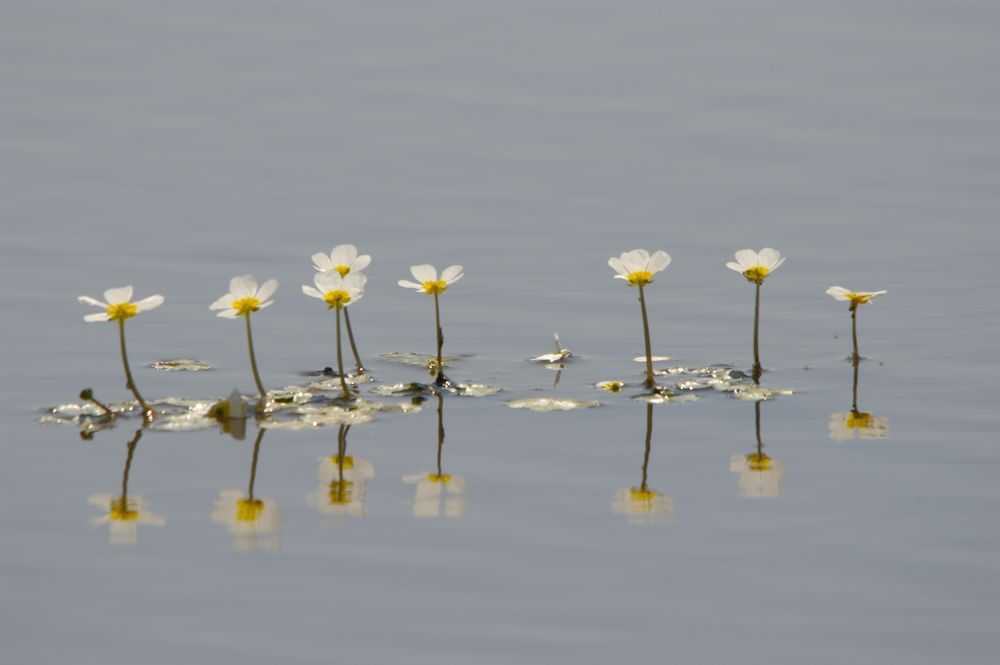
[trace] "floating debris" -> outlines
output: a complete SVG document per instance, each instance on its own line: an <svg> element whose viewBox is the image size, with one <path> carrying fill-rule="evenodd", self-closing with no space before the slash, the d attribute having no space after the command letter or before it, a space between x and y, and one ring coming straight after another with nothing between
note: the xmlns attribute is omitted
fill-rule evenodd
<svg viewBox="0 0 1000 665"><path fill-rule="evenodd" d="M183 358L184 359L165 360L153 362L148 366L154 369L165 371L190 371L194 372L214 369L209 365L199 360Z"/></svg>
<svg viewBox="0 0 1000 665"><path fill-rule="evenodd" d="M594 408L600 406L600 402L593 400L577 400L564 398L560 398L538 397L540 398L527 398L514 400L506 403L510 408L519 409L525 409L537 412L566 411Z"/></svg>
<svg viewBox="0 0 1000 665"><path fill-rule="evenodd" d="M572 357L572 352L568 349L561 346L560 340L558 334L554 332L554 352L540 355L530 359L534 362L557 363L568 358ZM563 368L558 365L557 369ZM549 368L552 368L550 364Z"/></svg>

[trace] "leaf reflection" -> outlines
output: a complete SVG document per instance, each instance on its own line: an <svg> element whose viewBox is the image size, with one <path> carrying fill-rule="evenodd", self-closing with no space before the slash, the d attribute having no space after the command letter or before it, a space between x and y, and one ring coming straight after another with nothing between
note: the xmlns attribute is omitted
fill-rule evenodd
<svg viewBox="0 0 1000 665"><path fill-rule="evenodd" d="M127 445L127 455L122 478L121 494L117 496L110 494L96 494L88 497L88 503L107 511L104 515L91 519L91 525L109 525L109 543L116 545L135 545L138 540L138 525L161 526L165 525L165 519L150 512L144 498L138 495L130 495L128 491L129 476L135 450L144 431L140 427Z"/></svg>
<svg viewBox="0 0 1000 665"><path fill-rule="evenodd" d="M267 430L262 428L258 430L254 445L248 488L245 495L238 489L225 489L220 491L219 497L215 502L211 520L216 523L226 525L235 538L236 549L243 551L258 550L264 547L270 550L276 550L279 545L278 533L280 525L280 516L275 502L269 498L260 499L254 495L254 488L261 443Z"/></svg>
<svg viewBox="0 0 1000 665"><path fill-rule="evenodd" d="M439 390L436 395L438 400L438 439L436 459L436 470L432 472L422 472L405 475L402 479L404 483L416 485L413 509L414 516L418 518L457 518L463 516L465 509L465 482L463 478L444 473L442 465L442 454L445 437L445 431L443 423L443 395Z"/></svg>
<svg viewBox="0 0 1000 665"><path fill-rule="evenodd" d="M650 459L653 424L653 403L647 403L646 410L645 448L643 457L641 483L637 486L621 489L616 492L612 501L612 509L615 514L625 515L629 524L644 525L670 522L673 514L672 500L648 486L648 467Z"/></svg>

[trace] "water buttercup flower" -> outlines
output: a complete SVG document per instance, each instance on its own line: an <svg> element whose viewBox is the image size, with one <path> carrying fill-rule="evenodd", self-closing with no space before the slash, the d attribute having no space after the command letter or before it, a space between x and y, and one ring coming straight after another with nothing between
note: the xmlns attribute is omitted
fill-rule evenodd
<svg viewBox="0 0 1000 665"><path fill-rule="evenodd" d="M636 286L639 290L639 300L641 308L645 346L646 378L644 383L645 387L651 389L655 387L648 319L644 295L644 287L654 281L655 274L665 269L671 261L671 257L664 251L658 250L651 255L644 249L636 249L619 254L621 256L609 258L608 264L616 273L615 278L626 280L629 286Z"/></svg>
<svg viewBox="0 0 1000 665"><path fill-rule="evenodd" d="M132 303L133 286L126 286L108 289L103 294L106 302L84 295L78 296L78 301L85 304L104 308L104 312L95 313L83 316L85 321L90 322L116 321L119 325L119 338L121 354L126 380L126 386L133 394L140 405L146 418L150 418L155 414L142 397L134 382L128 361L125 341L124 324L125 320L133 317L140 312L152 310L163 304L164 300L162 295L157 294Z"/></svg>
<svg viewBox="0 0 1000 665"><path fill-rule="evenodd" d="M852 310L861 304L866 304L876 297L887 293L887 290L883 290L871 292L854 292L840 286L832 286L825 291L836 300L841 301L850 301Z"/></svg>
<svg viewBox="0 0 1000 665"><path fill-rule="evenodd" d="M619 257L610 257L607 264L618 273L615 278L626 280L630 286L643 286L653 282L655 274L665 269L671 263L671 257L665 252L661 250L650 255L646 249L637 249L621 253Z"/></svg>
<svg viewBox="0 0 1000 665"><path fill-rule="evenodd" d="M234 319L240 316L245 317L248 347L252 373L259 392L260 399L257 409L263 409L266 399L266 391L262 385L256 363L252 335L250 318L251 314L271 305L274 301L269 298L278 290L279 282L271 278L258 287L256 280L252 275L243 275L232 278L230 282L230 291L211 304L209 310L220 310L218 316L225 318Z"/></svg>
<svg viewBox="0 0 1000 665"><path fill-rule="evenodd" d="M735 253L736 262L727 262L727 267L744 275L747 280L758 285L762 284L766 277L772 272L782 265L785 260L778 250L766 247L758 252L751 249L741 249Z"/></svg>
<svg viewBox="0 0 1000 665"><path fill-rule="evenodd" d="M444 269L439 277L435 267L426 263L410 267L412 275L418 282L412 282L408 280L399 280L398 284L405 288L409 288L434 296L435 308L437 355L434 370L436 374L435 384L439 386L446 386L449 382L443 371L442 351L444 338L440 320L440 312L439 295L445 292L450 285L455 283L464 276L462 265L452 265Z"/></svg>
<svg viewBox="0 0 1000 665"><path fill-rule="evenodd" d="M336 352L338 369L342 390L342 395L345 399L350 397L343 366L340 319L342 310L346 313L346 307L362 298L364 293L364 287L367 278L362 273L354 273L343 276L337 271L317 273L314 278L315 288L306 285L302 286L303 294L325 301L329 310L336 310Z"/></svg>
<svg viewBox="0 0 1000 665"><path fill-rule="evenodd" d="M348 244L342 244L334 247L329 255L318 253L312 256L316 272L338 272L342 277L362 271L371 264L371 255L359 255L356 246Z"/></svg>

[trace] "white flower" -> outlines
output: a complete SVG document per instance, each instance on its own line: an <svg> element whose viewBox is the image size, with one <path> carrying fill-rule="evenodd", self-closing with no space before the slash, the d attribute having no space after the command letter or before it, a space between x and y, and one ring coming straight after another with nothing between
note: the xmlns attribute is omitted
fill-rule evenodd
<svg viewBox="0 0 1000 665"><path fill-rule="evenodd" d="M85 315L84 320L88 322L123 321L134 316L140 312L152 310L163 304L165 298L158 294L143 299L134 303L130 302L134 291L132 286L107 289L103 294L106 302L84 295L78 297L78 301L84 304L105 308L104 312Z"/></svg>
<svg viewBox="0 0 1000 665"><path fill-rule="evenodd" d="M259 550L263 543L269 549L277 549L280 518L276 504L272 499L260 499L244 497L241 491L235 489L221 490L218 498L215 502L212 517L213 522L226 525L235 538L236 547L240 550Z"/></svg>
<svg viewBox="0 0 1000 665"><path fill-rule="evenodd" d="M783 474L783 465L779 462L762 453L752 453L744 455L732 455L730 462L730 471L737 474L739 478L738 483L741 496L747 498L777 497L781 495Z"/></svg>
<svg viewBox="0 0 1000 665"><path fill-rule="evenodd" d="M749 249L741 249L735 253L736 262L727 262L727 267L744 275L747 280L756 284L760 285L768 275L779 267L785 260L777 249L765 247L759 253Z"/></svg>
<svg viewBox="0 0 1000 665"><path fill-rule="evenodd" d="M271 305L274 301L269 299L276 291L279 285L277 280L271 278L258 287L256 280L252 275L245 275L232 278L230 282L230 292L220 298L210 305L209 310L221 310L217 316L232 319L241 316L245 316Z"/></svg>
<svg viewBox="0 0 1000 665"><path fill-rule="evenodd" d="M429 294L440 294L447 290L448 286L456 282L464 276L463 267L459 265L453 265L444 269L439 278L435 267L427 263L410 267L412 275L417 282L412 282L408 280L399 280L398 284L405 288L411 288Z"/></svg>
<svg viewBox="0 0 1000 665"><path fill-rule="evenodd" d="M371 262L370 255L358 255L357 249L354 245L347 244L334 247L329 256L323 253L317 253L312 256L316 272L338 272L342 277L352 273L357 273L365 269Z"/></svg>
<svg viewBox="0 0 1000 665"><path fill-rule="evenodd" d="M618 273L614 278L625 279L630 286L642 286L653 282L655 274L665 269L671 263L671 257L665 252L661 250L655 252L651 255L644 249L635 249L624 253L617 257L610 257L607 264Z"/></svg>
<svg viewBox="0 0 1000 665"><path fill-rule="evenodd" d="M415 518L439 518L442 513L442 498L444 518L460 518L464 514L465 504L464 492L465 484L461 477L445 474L422 473L403 476L403 482L407 484L416 484L416 489L413 509Z"/></svg>
<svg viewBox="0 0 1000 665"><path fill-rule="evenodd" d="M888 290L883 290L871 292L853 292L841 286L832 286L825 292L836 300L841 301L850 301L852 309L858 305L867 303L877 296L886 294Z"/></svg>
<svg viewBox="0 0 1000 665"><path fill-rule="evenodd" d="M637 525L645 525L668 522L672 519L673 508L671 499L654 490L637 487L620 489L615 493L612 503L612 509L615 514L625 515L629 523Z"/></svg>
<svg viewBox="0 0 1000 665"><path fill-rule="evenodd" d="M161 526L165 525L165 519L148 511L147 503L143 497L130 494L126 497L117 497L110 494L99 494L90 496L87 502L108 511L105 515L92 519L91 524L98 525L105 524L109 525L109 537L111 544L136 544L138 539L138 525Z"/></svg>
<svg viewBox="0 0 1000 665"><path fill-rule="evenodd" d="M851 440L856 437L860 439L873 439L884 438L888 436L889 426L888 418L883 416L874 416L870 413L858 411L832 413L829 420L829 435L832 440L839 441Z"/></svg>
<svg viewBox="0 0 1000 665"><path fill-rule="evenodd" d="M531 359L532 361L537 362L556 363L572 356L572 352L568 349L562 347L558 334L554 332L554 352L540 355Z"/></svg>
<svg viewBox="0 0 1000 665"><path fill-rule="evenodd" d="M362 273L351 273L344 277L337 271L331 272L318 272L314 278L315 288L306 285L302 286L303 294L325 301L330 309L342 309L348 305L362 298L367 279Z"/></svg>

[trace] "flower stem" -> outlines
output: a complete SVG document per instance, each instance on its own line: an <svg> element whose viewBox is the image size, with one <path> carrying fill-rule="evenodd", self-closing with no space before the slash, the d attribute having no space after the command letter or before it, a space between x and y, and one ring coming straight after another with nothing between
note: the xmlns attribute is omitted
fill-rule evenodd
<svg viewBox="0 0 1000 665"><path fill-rule="evenodd" d="M647 473L651 450L651 440L653 424L653 403L647 403L646 425L645 448L642 470L642 481L640 487L641 491L646 491L647 487Z"/></svg>
<svg viewBox="0 0 1000 665"><path fill-rule="evenodd" d="M854 365L857 366L861 358L859 353L857 331L857 311L858 307L856 303L852 303L851 307L852 327L853 354L852 359Z"/></svg>
<svg viewBox="0 0 1000 665"><path fill-rule="evenodd" d="M365 369L356 345L351 325L349 313L348 309L344 308L344 319L350 346L355 359L357 372L360 374L364 373Z"/></svg>
<svg viewBox="0 0 1000 665"><path fill-rule="evenodd" d="M348 389L344 373L342 353L341 334L341 307L336 307L336 337L338 372L342 389L342 397L346 399L350 398L350 393Z"/></svg>
<svg viewBox="0 0 1000 665"><path fill-rule="evenodd" d="M128 482L130 471L135 449L144 431L140 428L135 433L134 437L127 443L127 456L125 466L123 471L122 490L121 496L122 508L123 511L127 509L127 504Z"/></svg>
<svg viewBox="0 0 1000 665"><path fill-rule="evenodd" d="M756 285L754 323L753 342L754 364L752 370L754 383L759 383L762 370L759 353L759 323L760 301L760 292L761 286L758 282Z"/></svg>
<svg viewBox="0 0 1000 665"><path fill-rule="evenodd" d="M245 316L246 322L246 329L250 362L253 375L260 397L260 403L257 408L262 408L263 404L266 400L266 391L263 386L260 378L256 362L251 328L250 315L248 312Z"/></svg>
<svg viewBox="0 0 1000 665"><path fill-rule="evenodd" d="M444 339L440 318L439 293L434 293L436 329L436 345L437 375L434 383L439 386L446 386L448 381L443 371L443 360L442 351Z"/></svg>
<svg viewBox="0 0 1000 665"><path fill-rule="evenodd" d="M151 418L154 414L153 410L150 408L138 391L136 387L131 373L127 355L125 339L124 324L124 320L119 320L119 335L121 354L124 370L126 377L126 386L134 395L142 408L144 417Z"/></svg>
<svg viewBox="0 0 1000 665"><path fill-rule="evenodd" d="M642 284L638 284L639 294L639 298L642 314L643 329L646 355L646 379L643 385L647 388L654 388L655 385L652 362L651 345L647 312L644 296L644 289Z"/></svg>
<svg viewBox="0 0 1000 665"><path fill-rule="evenodd" d="M259 428L257 436L255 440L251 466L251 471L248 486L248 499L253 502L255 480L261 442L266 431L264 428Z"/></svg>
<svg viewBox="0 0 1000 665"><path fill-rule="evenodd" d="M852 404L852 413L856 415L859 413L858 406L858 394L859 372L859 363L855 360L853 364Z"/></svg>

